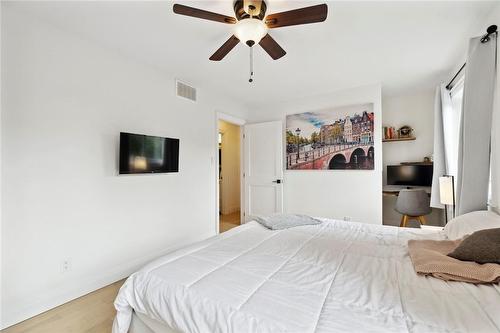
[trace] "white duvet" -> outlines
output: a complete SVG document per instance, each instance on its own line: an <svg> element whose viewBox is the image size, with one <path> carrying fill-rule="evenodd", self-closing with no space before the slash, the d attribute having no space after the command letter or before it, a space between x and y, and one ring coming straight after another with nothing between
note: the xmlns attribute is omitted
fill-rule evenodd
<svg viewBox="0 0 500 333"><path fill-rule="evenodd" d="M500 285L477 285L455 282L446 282L434 278L419 276L414 272L406 245L409 239L423 238L444 239L443 233L427 233L414 229L389 227L330 220L319 225L298 227L272 232L254 221L156 260L131 276L121 289L115 302L117 312L112 333L127 333L133 310L183 332L500 332Z"/></svg>

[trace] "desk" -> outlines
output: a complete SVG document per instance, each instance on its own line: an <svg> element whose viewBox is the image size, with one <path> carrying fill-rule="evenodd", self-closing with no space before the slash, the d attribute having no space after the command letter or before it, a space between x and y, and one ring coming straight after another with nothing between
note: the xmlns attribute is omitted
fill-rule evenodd
<svg viewBox="0 0 500 333"><path fill-rule="evenodd" d="M430 197L431 193L431 187L423 186L403 186L389 185L385 185L382 192L384 196L398 196L400 191L404 189L421 189L425 190L428 194Z"/></svg>

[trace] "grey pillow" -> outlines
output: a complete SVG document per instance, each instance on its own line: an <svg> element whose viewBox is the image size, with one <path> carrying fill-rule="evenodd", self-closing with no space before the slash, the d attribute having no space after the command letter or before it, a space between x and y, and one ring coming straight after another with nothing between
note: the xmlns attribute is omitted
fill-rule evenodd
<svg viewBox="0 0 500 333"><path fill-rule="evenodd" d="M447 255L451 257L463 261L473 261L481 264L492 263L500 264L500 228L495 228L491 229L486 229L475 232L464 238L458 247L452 252Z"/></svg>
<svg viewBox="0 0 500 333"><path fill-rule="evenodd" d="M321 224L321 221L314 218L306 215L294 214L275 214L277 215L265 216L255 216L254 219L261 224L266 227L273 230L280 230L298 226L311 225Z"/></svg>

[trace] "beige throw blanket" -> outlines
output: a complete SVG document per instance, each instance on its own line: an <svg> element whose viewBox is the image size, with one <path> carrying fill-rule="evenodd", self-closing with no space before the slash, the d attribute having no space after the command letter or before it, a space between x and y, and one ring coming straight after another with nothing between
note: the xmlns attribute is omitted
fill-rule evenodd
<svg viewBox="0 0 500 333"><path fill-rule="evenodd" d="M496 283L500 282L500 264L480 264L473 262L461 261L446 255L451 252L460 244L461 240L445 240L441 241L429 240L410 240L408 243L409 253L416 272L422 274L429 275L444 280L474 283Z"/></svg>

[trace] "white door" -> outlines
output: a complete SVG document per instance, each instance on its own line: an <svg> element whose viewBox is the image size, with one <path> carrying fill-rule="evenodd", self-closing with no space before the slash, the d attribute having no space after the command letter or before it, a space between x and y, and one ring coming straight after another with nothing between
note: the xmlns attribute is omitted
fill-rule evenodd
<svg viewBox="0 0 500 333"><path fill-rule="evenodd" d="M282 181L283 177L282 130L282 121L274 121L272 122L244 125L244 155L245 205L245 221L251 220L252 216L259 215L267 215L277 213L282 213L283 207L283 196Z"/></svg>

